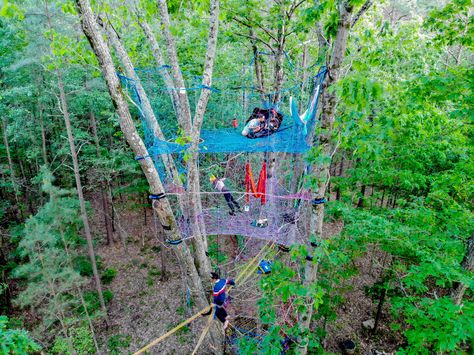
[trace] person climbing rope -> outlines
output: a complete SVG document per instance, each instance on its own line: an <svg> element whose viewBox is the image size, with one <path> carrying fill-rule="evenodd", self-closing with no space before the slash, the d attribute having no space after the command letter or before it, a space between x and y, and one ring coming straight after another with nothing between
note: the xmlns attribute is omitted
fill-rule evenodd
<svg viewBox="0 0 474 355"><path fill-rule="evenodd" d="M209 179L212 184L213 188L218 191L223 193L225 199L231 211L230 210L229 214L234 216L236 211L240 212L241 208L237 201L234 198L229 189L225 186L224 181L227 178L223 178L219 179L215 177L212 173Z"/></svg>
<svg viewBox="0 0 474 355"><path fill-rule="evenodd" d="M256 115L256 118L250 120L245 126L242 132L242 135L247 137L250 138L254 138L255 134L263 129L264 129L265 123L265 117L264 115L260 113Z"/></svg>
<svg viewBox="0 0 474 355"><path fill-rule="evenodd" d="M213 292L213 303L215 307L215 315L224 325L224 330L227 329L229 322L229 317L224 307L227 299L226 294L226 286L229 285L235 286L235 283L233 279L221 279L217 273L211 271L211 278L214 283Z"/></svg>

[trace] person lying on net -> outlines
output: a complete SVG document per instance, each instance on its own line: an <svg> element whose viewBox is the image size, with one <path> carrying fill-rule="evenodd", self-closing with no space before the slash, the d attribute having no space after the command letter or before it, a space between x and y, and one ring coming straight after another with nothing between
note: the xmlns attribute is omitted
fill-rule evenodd
<svg viewBox="0 0 474 355"><path fill-rule="evenodd" d="M224 307L226 300L226 285L235 285L234 279L221 279L217 273L211 271L211 279L214 283L213 290L213 303L215 306L215 315L224 325L224 331L228 327L229 321L229 317Z"/></svg>
<svg viewBox="0 0 474 355"><path fill-rule="evenodd" d="M265 125L265 116L262 114L257 114L256 118L250 120L245 126L242 132L242 135L247 137L250 138L254 138L255 134L264 129Z"/></svg>
<svg viewBox="0 0 474 355"><path fill-rule="evenodd" d="M212 173L209 179L214 189L218 191L223 193L225 199L230 209L230 210L229 214L234 216L236 211L240 212L241 208L237 201L234 198L229 189L225 186L224 181L227 178L223 178L219 179L215 177Z"/></svg>

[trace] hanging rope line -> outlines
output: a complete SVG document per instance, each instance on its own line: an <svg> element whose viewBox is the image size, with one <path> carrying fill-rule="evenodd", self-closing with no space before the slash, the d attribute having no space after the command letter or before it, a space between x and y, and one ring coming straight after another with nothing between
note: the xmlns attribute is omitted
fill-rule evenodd
<svg viewBox="0 0 474 355"><path fill-rule="evenodd" d="M208 318L206 327L204 329L202 332L200 337L192 353L192 355L195 355L197 351L202 343L212 324L212 321L214 317L215 312L215 308L214 307L211 313Z"/></svg>
<svg viewBox="0 0 474 355"><path fill-rule="evenodd" d="M206 313L213 309L212 304L202 309L198 312L164 334L158 338L154 340L144 347L135 352L134 355L138 355L146 351L159 343L182 328L196 319L202 317L203 313ZM255 270L258 266L258 262L255 269L251 268L252 264L257 260L258 260L262 253L266 252L270 244L271 243L267 243L259 252L236 278L235 280L236 284L241 279L247 276L248 272L252 273L252 270ZM228 292L230 293L232 286L229 286Z"/></svg>

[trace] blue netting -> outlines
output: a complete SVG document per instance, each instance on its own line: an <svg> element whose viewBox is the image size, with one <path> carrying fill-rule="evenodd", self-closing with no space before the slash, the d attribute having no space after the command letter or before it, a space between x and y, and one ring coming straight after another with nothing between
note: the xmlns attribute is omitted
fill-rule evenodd
<svg viewBox="0 0 474 355"><path fill-rule="evenodd" d="M152 158L164 184L179 181L183 182L186 170L184 157L189 146L187 139L179 128L172 98L173 91L187 91L191 112L195 110L201 90L210 90L211 94L206 109L201 134L200 153L279 152L302 154L308 151L312 144L306 133L316 124L315 116L323 82L327 70L323 66L316 74L302 81L303 70L309 73L316 65L296 70L288 58L286 75L288 85L277 92L261 92L255 87L254 66L257 55L262 57L260 63L265 62L270 55L259 52L237 74L220 77L214 74L212 87L202 86L202 77L184 72L185 88L171 88L166 85L164 77L171 74L170 66L166 65L157 68L145 69L136 69L136 74L150 102L151 106L164 138L157 138L149 124L153 118L145 117L142 100L137 89L137 82L133 79L119 74L123 86L141 121L145 144L148 150L148 156L139 158ZM255 108L274 109L284 117L278 130L271 135L252 139L242 136L241 132L248 118L253 112ZM165 168L162 158L164 154L172 154L179 176L172 176ZM266 71L266 77L272 77L273 73ZM234 129L233 120L239 124Z"/></svg>
<svg viewBox="0 0 474 355"><path fill-rule="evenodd" d="M305 123L296 115L291 115L290 98L303 100L304 91L302 83L278 91L280 98L277 104L272 103L273 99L277 93L261 94L253 87L240 85L236 87L235 83L230 83L230 87L205 87L197 83L197 76L192 76L187 89L192 107L197 99L197 94L193 101L193 92L204 88L212 91L205 115L199 148L201 153L261 152L276 152L303 153L309 150L311 142L307 141L305 125L311 126L314 122L314 114L311 120ZM189 144L179 144L178 134L179 130L174 115L174 111L169 98L169 88L160 85L160 77L163 70L168 70L168 66L155 70L142 70L137 71L147 94L152 102L155 115L159 116L159 123L167 140L163 140L153 135L144 118L142 122L146 143L151 155L182 153L188 149ZM274 108L284 116L283 123L276 133L265 137L252 139L242 136L241 132L247 119L256 107L265 109ZM316 111L322 83L326 72L325 67L308 80L311 86L308 106L312 103L311 109ZM142 117L141 99L138 94L134 80L121 75L118 75L128 90L133 102ZM235 117L239 124L236 129L232 128L231 122ZM303 106L302 112L309 107ZM250 79L243 77L246 81Z"/></svg>

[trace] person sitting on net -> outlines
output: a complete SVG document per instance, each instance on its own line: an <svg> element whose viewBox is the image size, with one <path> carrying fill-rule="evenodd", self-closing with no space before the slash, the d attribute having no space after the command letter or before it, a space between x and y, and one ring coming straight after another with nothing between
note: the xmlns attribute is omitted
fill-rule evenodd
<svg viewBox="0 0 474 355"><path fill-rule="evenodd" d="M242 132L242 135L245 136L249 138L253 138L255 134L256 133L263 129L265 125L265 116L262 114L257 114L256 118L250 120L245 126Z"/></svg>
<svg viewBox="0 0 474 355"><path fill-rule="evenodd" d="M211 271L211 279L214 283L213 290L213 303L215 306L215 315L224 325L224 331L228 327L229 321L229 317L224 307L226 300L226 285L235 285L234 279L221 279L217 273Z"/></svg>
<svg viewBox="0 0 474 355"><path fill-rule="evenodd" d="M209 179L214 189L218 191L223 193L225 199L230 209L229 215L235 215L235 212L238 211L240 212L241 208L237 201L234 198L229 189L225 186L224 181L226 178L217 179L212 173Z"/></svg>

